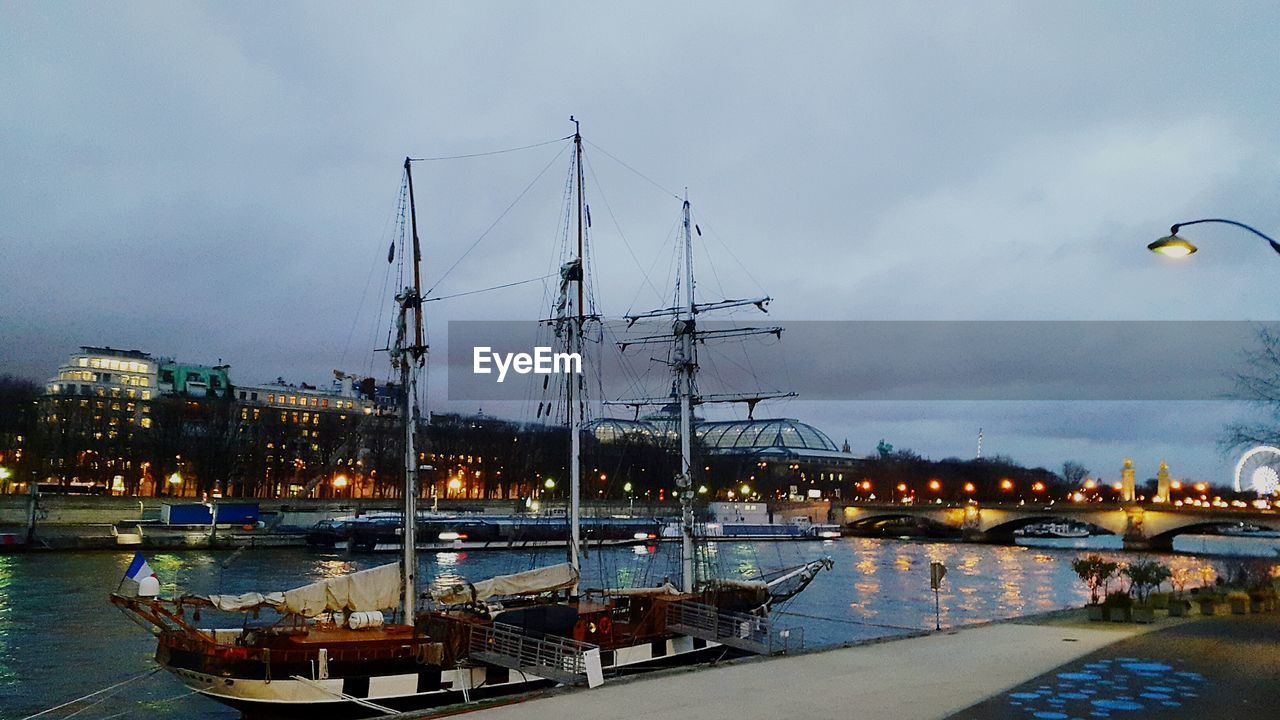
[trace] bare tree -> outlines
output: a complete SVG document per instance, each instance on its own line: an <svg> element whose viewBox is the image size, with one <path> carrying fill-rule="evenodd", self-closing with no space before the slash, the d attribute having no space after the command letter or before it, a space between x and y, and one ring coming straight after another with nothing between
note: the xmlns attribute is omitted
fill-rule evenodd
<svg viewBox="0 0 1280 720"><path fill-rule="evenodd" d="M1074 461L1068 460L1063 463L1062 468L1061 475L1063 479L1068 485L1078 487L1086 480L1089 474L1089 469L1082 464Z"/></svg>
<svg viewBox="0 0 1280 720"><path fill-rule="evenodd" d="M1220 443L1225 451L1248 446L1280 444L1280 335L1264 325L1257 331L1258 345L1245 352L1245 370L1236 376L1234 398L1248 402L1258 410L1263 419L1252 422L1229 424Z"/></svg>

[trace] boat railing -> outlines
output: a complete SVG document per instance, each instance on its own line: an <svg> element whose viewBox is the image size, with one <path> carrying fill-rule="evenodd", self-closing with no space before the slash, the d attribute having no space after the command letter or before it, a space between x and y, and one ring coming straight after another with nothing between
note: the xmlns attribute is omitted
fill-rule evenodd
<svg viewBox="0 0 1280 720"><path fill-rule="evenodd" d="M501 667L519 670L567 684L595 683L591 678L600 671L599 646L560 636L550 635L535 636L525 632L519 627L503 623L493 623L485 625L470 625L469 655L472 659Z"/></svg>
<svg viewBox="0 0 1280 720"><path fill-rule="evenodd" d="M786 654L803 649L804 639L802 628L775 628L768 617L744 613L724 611L712 606L688 600L665 602L666 626L668 630L753 653L764 655Z"/></svg>

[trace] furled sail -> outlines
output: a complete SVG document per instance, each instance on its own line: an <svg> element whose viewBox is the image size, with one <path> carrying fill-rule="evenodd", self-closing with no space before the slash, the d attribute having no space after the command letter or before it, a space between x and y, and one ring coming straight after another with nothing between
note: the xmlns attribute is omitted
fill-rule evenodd
<svg viewBox="0 0 1280 720"><path fill-rule="evenodd" d="M283 613L292 613L312 618L326 612L358 612L384 609L396 606L400 600L400 572L398 563L392 563L350 574L324 580L284 592L260 593L247 593L240 595L211 595L206 598L210 604L221 610L242 611L260 607L271 607Z"/></svg>
<svg viewBox="0 0 1280 720"><path fill-rule="evenodd" d="M509 575L498 576L475 583L462 582L433 590L432 597L436 602L447 605L477 602L493 597L502 597L537 594L570 588L578 583L579 573L568 562Z"/></svg>

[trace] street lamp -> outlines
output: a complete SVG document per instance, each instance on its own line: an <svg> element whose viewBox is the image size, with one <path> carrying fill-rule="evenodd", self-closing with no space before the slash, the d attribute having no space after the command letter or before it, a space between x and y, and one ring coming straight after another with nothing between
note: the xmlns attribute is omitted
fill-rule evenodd
<svg viewBox="0 0 1280 720"><path fill-rule="evenodd" d="M1173 224L1169 236L1163 237L1149 244L1148 250L1171 257L1179 258L1188 256L1196 252L1198 248L1193 244L1178 235L1180 228L1191 225L1205 223L1218 223L1232 225L1248 231L1267 241L1275 252L1280 253L1280 244L1262 232L1248 225L1233 220L1217 218L1208 218Z"/></svg>

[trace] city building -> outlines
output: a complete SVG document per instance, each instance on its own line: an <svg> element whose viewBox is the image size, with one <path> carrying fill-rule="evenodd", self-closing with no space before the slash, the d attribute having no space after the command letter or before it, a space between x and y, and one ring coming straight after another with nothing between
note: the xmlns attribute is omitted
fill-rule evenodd
<svg viewBox="0 0 1280 720"><path fill-rule="evenodd" d="M725 421L695 420L695 454L700 460L694 470L694 483L715 498L805 499L838 498L855 480L853 473L863 459L852 454L846 445L842 450L818 428L791 418L772 418ZM673 413L664 411L636 420L609 418L592 421L584 427L601 448L636 453L647 447L674 448L678 440ZM611 458L602 462L616 464L620 460Z"/></svg>
<svg viewBox="0 0 1280 720"><path fill-rule="evenodd" d="M46 392L39 402L45 477L63 480L64 484L110 489L126 493L143 469L135 456L137 448L145 444L144 436L152 429L152 405L157 388L157 363L148 352L82 345L46 384Z"/></svg>
<svg viewBox="0 0 1280 720"><path fill-rule="evenodd" d="M190 397L223 396L232 389L229 374L230 366L223 364L213 366L181 364L170 359L160 359L158 367L158 388L161 393L174 394Z"/></svg>

